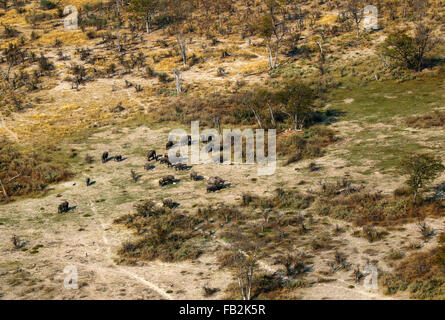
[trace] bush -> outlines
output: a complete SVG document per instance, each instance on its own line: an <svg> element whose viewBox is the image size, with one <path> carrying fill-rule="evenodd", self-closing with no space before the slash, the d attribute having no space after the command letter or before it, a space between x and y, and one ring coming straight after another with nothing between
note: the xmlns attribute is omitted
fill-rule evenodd
<svg viewBox="0 0 445 320"><path fill-rule="evenodd" d="M433 113L420 116L413 116L406 119L406 122L409 127L418 128L424 128L441 127L445 127L445 112L440 112L442 111L435 110Z"/></svg>
<svg viewBox="0 0 445 320"><path fill-rule="evenodd" d="M0 179L4 185L8 198L0 191L1 196L0 201L4 201L12 198L26 195L31 193L43 191L49 184L59 182L67 179L71 177L72 173L66 169L64 164L53 162L49 152L45 150L41 153L30 151L19 151L13 145L6 141L0 139ZM14 177L20 175L8 184L10 177Z"/></svg>
<svg viewBox="0 0 445 320"><path fill-rule="evenodd" d="M427 252L417 253L411 255L404 259L396 268L394 274L385 274L383 284L387 289L387 293L393 294L399 291L404 291L409 290L412 299L445 299L445 246L442 245Z"/></svg>
<svg viewBox="0 0 445 320"><path fill-rule="evenodd" d="M323 149L330 144L334 143L336 141L335 132L331 129L321 126L314 126L302 133L304 134L297 133L280 140L279 139L278 146L279 153L283 155L290 155L286 163L287 165L304 159L310 159L322 156L324 153Z"/></svg>
<svg viewBox="0 0 445 320"><path fill-rule="evenodd" d="M414 209L410 200L407 196L400 195L395 198L383 196L380 192L373 192L369 191L362 186L354 186L345 179L340 179L335 183L323 183L317 199L313 207L314 212L320 215L328 216L352 222L359 226L363 226L369 224L376 224L385 225L416 218L426 215L436 215L443 211L443 203L439 200L434 200L426 202Z"/></svg>
<svg viewBox="0 0 445 320"><path fill-rule="evenodd" d="M313 197L308 195L302 195L299 191L295 190L286 190L279 188L275 190L274 196L265 198L249 195L251 194L244 194L242 200L242 205L249 205L254 207L269 208L278 208L305 209L309 207L313 201Z"/></svg>
<svg viewBox="0 0 445 320"><path fill-rule="evenodd" d="M158 74L158 78L161 83L167 83L173 80L166 74L167 73L162 72Z"/></svg>
<svg viewBox="0 0 445 320"><path fill-rule="evenodd" d="M44 10L51 10L56 8L57 6L58 5L50 0L40 0L40 7Z"/></svg>

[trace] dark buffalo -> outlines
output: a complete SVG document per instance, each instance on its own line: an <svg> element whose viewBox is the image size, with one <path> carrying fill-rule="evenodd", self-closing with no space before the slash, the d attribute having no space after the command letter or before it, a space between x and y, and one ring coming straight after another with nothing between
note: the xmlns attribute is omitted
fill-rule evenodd
<svg viewBox="0 0 445 320"><path fill-rule="evenodd" d="M58 207L58 213L65 213L69 211L69 203L66 201L62 202Z"/></svg>
<svg viewBox="0 0 445 320"><path fill-rule="evenodd" d="M196 181L200 180L199 179L199 175L194 171L193 170L190 174L190 176L191 180Z"/></svg>
<svg viewBox="0 0 445 320"><path fill-rule="evenodd" d="M157 155L155 150L150 150L147 155L147 159L148 161L155 160L157 159Z"/></svg>
<svg viewBox="0 0 445 320"><path fill-rule="evenodd" d="M109 154L108 152L104 152L102 155L102 163L106 163L108 159L109 155Z"/></svg>
<svg viewBox="0 0 445 320"><path fill-rule="evenodd" d="M186 165L182 163L178 163L174 165L175 170L178 171L183 171L188 169L187 165Z"/></svg>
<svg viewBox="0 0 445 320"><path fill-rule="evenodd" d="M159 181L159 185L162 186L163 186L174 183L175 179L174 176L170 175L169 175L162 177Z"/></svg>
<svg viewBox="0 0 445 320"><path fill-rule="evenodd" d="M214 177L210 177L207 182L207 192L214 192L224 188L225 180L224 180L221 178L216 176Z"/></svg>

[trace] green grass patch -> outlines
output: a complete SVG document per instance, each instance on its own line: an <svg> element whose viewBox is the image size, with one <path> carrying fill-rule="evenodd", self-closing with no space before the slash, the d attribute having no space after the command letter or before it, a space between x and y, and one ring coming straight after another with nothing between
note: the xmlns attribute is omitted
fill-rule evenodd
<svg viewBox="0 0 445 320"><path fill-rule="evenodd" d="M338 110L346 113L341 119L348 120L357 120L361 122L374 123L394 123L396 118L431 112L436 107L444 106L445 100L444 92L445 86L444 81L445 75L431 77L424 77L420 79L411 80L403 82L389 81L380 82L376 81L372 82L365 86L354 87L346 86L333 90L329 98L332 102L332 109ZM350 104L344 102L347 99L355 99Z"/></svg>

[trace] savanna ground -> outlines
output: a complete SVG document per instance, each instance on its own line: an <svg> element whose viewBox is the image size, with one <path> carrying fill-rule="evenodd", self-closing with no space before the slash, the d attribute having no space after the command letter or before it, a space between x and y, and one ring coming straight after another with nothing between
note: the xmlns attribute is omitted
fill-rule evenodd
<svg viewBox="0 0 445 320"><path fill-rule="evenodd" d="M332 129L335 136L316 157L287 164L288 154L279 154L276 174L258 177L256 166L206 164L192 167L204 179L191 182L190 171L177 171L153 160L151 170L144 170L148 149L164 153L169 130L180 127L188 130L188 120L201 120L202 126L211 126L211 117L189 103L187 113L171 104L177 98L173 85L145 75L143 67L127 75L120 66L114 74L85 82L76 91L68 80L70 64L83 62L77 48L91 48L94 55L102 57L86 67L99 69L119 60L106 43L88 37L81 31L64 31L62 25L51 28L46 24L31 28L20 14L6 9L0 21L13 25L28 38L34 29L42 35L26 44L55 61L54 71L43 77L39 89L20 95L23 106L2 110L0 134L18 150L43 154L39 161L66 168L71 173L30 194L15 197L0 205L0 299L211 299L241 298L233 268L223 257L240 240L235 233L243 234L241 240L260 240L262 253L257 264L253 292L255 299L382 299L439 298L444 297L443 276L428 277L425 273L397 282L390 275L400 274L400 261L436 250L444 227L444 173L434 183L434 188L426 197L436 194L437 201L422 208L420 214L406 214L405 198L392 195L407 180L396 171L397 163L403 155L423 150L445 160L445 131L443 125L424 125L428 120L416 118L445 110L445 71L440 65L415 73L403 73L404 81L396 79L379 64L380 58L374 55L383 35L381 30L363 36L364 48L347 48L355 34L349 33L330 39L331 79L342 79L321 97L320 111L330 115L315 126ZM204 47L211 41L195 35L188 50L198 56L196 64L181 71L187 97L199 97L224 92L237 92L242 86L269 85L294 76L309 77L316 70L311 59L285 60L274 72L269 74L264 48L257 36L247 41L230 35L220 37L211 49ZM190 229L180 225L180 231L168 231L188 244L166 249L167 253L135 248L138 239L150 239L154 228L150 221L164 222L160 216L144 220L137 216L135 205L151 199L160 208L164 199L171 199L180 205L166 213L190 224ZM183 64L176 53L155 41L163 38L172 47L175 40L159 30L141 37L143 41L126 43L131 51L142 52L152 58L155 72L169 72ZM290 281L277 281L284 269L276 260L288 251L304 253L302 272L285 278ZM385 217L362 222L357 219L362 209L353 206L355 193L363 195L364 206L373 206ZM379 269L379 290L368 290L363 286L364 268L371 263ZM73 265L79 272L79 290L64 289L64 267ZM206 178L219 176L230 182L230 186L214 193L206 193ZM103 151L123 156L125 161L100 163ZM248 127L255 123L250 114L249 120L241 118L223 127ZM158 179L172 173L178 181L173 185L159 187ZM57 213L57 205L66 200L73 209L63 214ZM323 195L323 186L332 186L339 195ZM56 40L60 40L66 60L58 58ZM312 46L312 31L305 31L305 45ZM142 92L127 86L125 80L142 86ZM273 209L267 222L263 217L264 210ZM21 239L17 248L10 239L15 235ZM130 169L140 176L136 182L131 179ZM425 222L429 232L421 232L420 221ZM422 289L432 278L435 282L430 289ZM87 187L84 180L88 177L95 183ZM292 133L286 131L279 134L279 140ZM116 223L126 215L135 215L120 223ZM230 118L232 114L223 112L218 116ZM223 51L232 53L228 57L220 58ZM30 10L37 3L29 3L24 7ZM369 200L366 192L377 195ZM444 54L439 46L435 55ZM225 75L217 74L222 65ZM431 261L427 270L436 268ZM124 109L112 109L120 103ZM94 160L85 161L88 154ZM409 286L413 281L420 286Z"/></svg>

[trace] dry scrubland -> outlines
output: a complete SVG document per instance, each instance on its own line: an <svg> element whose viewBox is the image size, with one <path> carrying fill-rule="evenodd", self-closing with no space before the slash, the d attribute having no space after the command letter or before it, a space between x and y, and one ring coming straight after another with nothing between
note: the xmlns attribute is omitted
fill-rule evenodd
<svg viewBox="0 0 445 320"><path fill-rule="evenodd" d="M440 169L427 189L413 199L413 189L406 184L408 177L401 169L404 158L429 153L439 162L445 160L445 49L444 38L445 13L443 1L379 1L371 2L380 8L379 30L357 33L349 2L331 1L288 1L283 4L261 1L181 1L194 6L178 13L174 5L154 14L147 35L144 14L123 2L60 1L1 1L0 12L1 35L0 174L0 299L205 299L244 298L238 281L253 271L250 299L439 299L445 298L445 174ZM278 128L278 161L275 175L257 176L256 166L207 164L179 172L154 160L144 169L148 150L164 154L169 130L180 127L188 130L191 120L199 120L202 128ZM411 43L420 22L431 27L432 46L421 60L402 61L394 58L394 42ZM287 30L276 28L280 39L276 66L268 62L268 42L273 50L277 39L270 31L268 3L274 4L273 18L285 23ZM63 7L71 3L81 9L79 30L68 31L63 28ZM68 265L75 265L79 272L79 290L63 289L64 268ZM379 289L372 291L363 287L366 265L375 265L379 272ZM230 185L216 192L206 193L206 179L219 175ZM306 103L297 107L298 121L293 121L291 92L297 87ZM174 175L177 183L161 187L157 181L165 175ZM104 151L124 157L122 162L100 160ZM60 202L69 201L70 211L58 214ZM174 78L175 68L182 79L180 87ZM189 176L192 170L201 177L195 181Z"/></svg>

